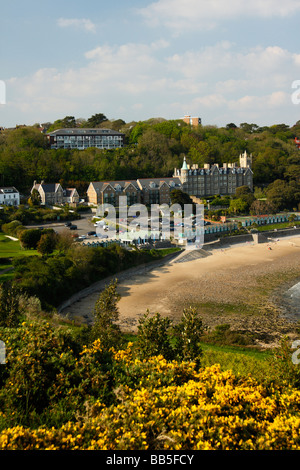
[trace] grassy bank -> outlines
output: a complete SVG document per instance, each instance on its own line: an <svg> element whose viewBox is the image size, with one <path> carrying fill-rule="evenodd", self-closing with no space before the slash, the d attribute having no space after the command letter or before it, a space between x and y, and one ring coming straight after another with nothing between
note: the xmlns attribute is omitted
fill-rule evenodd
<svg viewBox="0 0 300 470"><path fill-rule="evenodd" d="M0 233L0 261L1 259L0 268L0 282L4 282L13 278L13 260L19 257L24 256L31 256L38 255L38 252L35 250L24 250L20 245L19 240L13 240L4 235L1 231Z"/></svg>
<svg viewBox="0 0 300 470"><path fill-rule="evenodd" d="M209 344L205 342L201 342L202 353L201 360L201 367L209 367L218 363L223 371L230 370L237 376L246 377L250 374L258 380L261 381L269 374L270 365L270 361L272 357L272 350L261 350L257 348L253 348L230 345ZM125 342L130 342L135 343L138 335L132 334L124 334Z"/></svg>
<svg viewBox="0 0 300 470"><path fill-rule="evenodd" d="M258 226L255 228L259 231L271 231L276 229L280 229L291 228L294 226L300 227L300 222L298 221L296 221L291 224L290 222L280 223L274 224L270 224Z"/></svg>
<svg viewBox="0 0 300 470"><path fill-rule="evenodd" d="M0 232L0 258L9 258L7 259L14 258L20 256L31 256L39 253L35 250L24 250L20 245L20 244L19 240L13 240L7 237L4 233Z"/></svg>

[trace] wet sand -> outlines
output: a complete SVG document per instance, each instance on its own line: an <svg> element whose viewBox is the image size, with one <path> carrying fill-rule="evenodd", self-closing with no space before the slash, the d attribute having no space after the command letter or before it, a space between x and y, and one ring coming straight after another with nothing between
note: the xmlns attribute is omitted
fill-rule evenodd
<svg viewBox="0 0 300 470"><path fill-rule="evenodd" d="M297 273L300 278L300 237L290 237L268 243L256 244L252 242L226 248L212 249L208 256L191 261L179 263L172 261L165 265L121 281L118 288L122 298L119 303L120 323L122 330L136 332L139 320L148 310L152 313L158 312L175 320L180 318L184 307L197 306L204 323L211 327L224 322L233 323L241 329L248 329L258 331L277 329L283 332L290 328L275 310L271 300L267 302L264 290L295 278ZM83 318L87 321L92 321L92 311L100 292L96 292L66 308L70 319Z"/></svg>

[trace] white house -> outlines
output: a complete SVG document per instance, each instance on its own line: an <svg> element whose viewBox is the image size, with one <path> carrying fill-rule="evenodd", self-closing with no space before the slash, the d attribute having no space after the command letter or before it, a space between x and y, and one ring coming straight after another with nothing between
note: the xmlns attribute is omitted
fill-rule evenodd
<svg viewBox="0 0 300 470"><path fill-rule="evenodd" d="M15 206L21 205L20 204L20 194L18 190L14 187L0 187L0 205Z"/></svg>

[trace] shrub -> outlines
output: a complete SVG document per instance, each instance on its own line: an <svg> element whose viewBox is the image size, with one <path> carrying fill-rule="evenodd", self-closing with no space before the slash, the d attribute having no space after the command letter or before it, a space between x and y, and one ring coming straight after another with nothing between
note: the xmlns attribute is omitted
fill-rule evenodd
<svg viewBox="0 0 300 470"><path fill-rule="evenodd" d="M15 220L13 221L2 225L2 230L5 234L13 236L16 236L16 230L23 226L21 222L17 220Z"/></svg>
<svg viewBox="0 0 300 470"><path fill-rule="evenodd" d="M12 397L17 407L26 396L30 402L39 388L45 403L51 402L48 425L29 427L26 421L17 425L3 426L0 435L0 450L35 450L39 449L56 450L166 450L170 451L199 450L300 450L299 428L299 414L300 392L290 388L285 391L275 387L264 387L250 377L239 378L229 371L221 371L219 366L215 365L197 370L195 363L168 361L161 356L154 357L147 361L140 361L133 356L131 348L115 352L111 359L115 368L122 369L128 383L132 384L132 374L139 375L139 380L132 388L125 384L114 384L115 401L110 404L104 401L99 391L107 382L100 371L103 359L100 343L96 343L85 349L76 361L50 332L35 341L35 348L38 352L35 359L32 341L27 351L27 358L21 355L21 365L20 376L14 384L12 374L6 379L4 393L0 393L0 402ZM8 413L13 407L0 415L0 421L13 424L17 413ZM46 378L42 357L53 374L51 383ZM49 337L58 350L44 350L41 338L49 345ZM77 406L77 414L71 412L71 405ZM57 424L53 426L55 413L57 417ZM24 370L31 373L27 376L22 374ZM86 399L85 407L82 402L84 395Z"/></svg>
<svg viewBox="0 0 300 470"><path fill-rule="evenodd" d="M100 294L95 304L94 313L95 320L92 331L93 337L100 339L102 346L108 350L112 346L118 347L120 345L121 337L121 332L120 328L116 323L119 318L119 313L117 303L120 299L120 296L117 292L117 280L113 280Z"/></svg>
<svg viewBox="0 0 300 470"><path fill-rule="evenodd" d="M272 374L275 380L279 383L288 384L291 386L300 389L300 365L296 362L293 361L293 355L295 352L292 347L291 341L286 337L282 338L279 346L274 350L270 364L272 370Z"/></svg>
<svg viewBox="0 0 300 470"><path fill-rule="evenodd" d="M198 314L197 310L193 308L184 309L182 317L180 322L174 328L174 332L176 339L176 348L177 356L185 360L190 360L199 359L202 354L202 349L200 343L204 330L202 321Z"/></svg>
<svg viewBox="0 0 300 470"><path fill-rule="evenodd" d="M203 332L202 320L200 319L196 310L192 308L184 310L180 322L174 326L172 320L167 317L163 317L158 313L151 317L149 310L139 322L137 340L136 345L139 355L146 358L152 356L161 355L167 359L192 360L199 359L202 352L200 342Z"/></svg>
<svg viewBox="0 0 300 470"><path fill-rule="evenodd" d="M20 295L19 289L9 283L0 283L0 327L14 327L18 325L22 317L22 312L20 308Z"/></svg>
<svg viewBox="0 0 300 470"><path fill-rule="evenodd" d="M168 359L172 359L174 356L174 352L172 347L170 334L172 322L168 317L163 317L158 313L151 317L148 310L147 313L139 320L137 341L136 346L137 346L139 355L144 358L148 358L152 356L161 355Z"/></svg>
<svg viewBox="0 0 300 470"><path fill-rule="evenodd" d="M204 342L217 344L222 345L228 345L245 346L253 344L253 335L249 332L243 332L235 331L231 330L231 326L228 324L219 324L221 325L216 325L215 329L211 332L205 335L202 339Z"/></svg>
<svg viewBox="0 0 300 470"><path fill-rule="evenodd" d="M0 424L2 419L2 428L22 424L33 427L44 424L60 426L68 420L75 420L77 413L85 413L85 401L98 399L110 405L113 391L108 387L109 377L106 372L109 356L103 350L98 340L89 347L78 348L70 331L60 328L53 328L47 321L24 321L17 329L0 329L1 340L6 344L6 364L1 366L0 373L0 410L5 412L5 420L0 411Z"/></svg>

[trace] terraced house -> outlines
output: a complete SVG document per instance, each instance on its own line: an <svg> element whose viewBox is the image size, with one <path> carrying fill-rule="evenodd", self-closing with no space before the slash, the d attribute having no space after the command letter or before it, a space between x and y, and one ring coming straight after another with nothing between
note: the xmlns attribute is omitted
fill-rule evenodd
<svg viewBox="0 0 300 470"><path fill-rule="evenodd" d="M170 192L174 189L179 189L191 196L206 198L215 195L234 195L237 187L246 186L253 190L252 156L245 152L239 156L239 166L235 163L224 163L222 167L217 164L210 165L206 163L202 169L195 165L188 165L185 158L181 169L175 169L173 177L161 178L148 178L126 181L91 182L87 191L87 199L88 203L96 205L106 203L117 205L119 196L127 196L127 202L129 206L135 203L141 203L146 205L157 204L170 204Z"/></svg>
<svg viewBox="0 0 300 470"><path fill-rule="evenodd" d="M73 204L77 204L79 201L79 195L76 188L71 188L63 189L59 183L46 183L42 181L38 184L35 180L31 190L31 194L34 189L39 193L41 200L41 204L46 205L63 204L68 203Z"/></svg>
<svg viewBox="0 0 300 470"><path fill-rule="evenodd" d="M87 199L90 204L95 204L95 205L107 203L116 206L118 205L120 196L126 196L128 205L130 205L141 202L141 193L140 188L136 180L128 180L124 181L118 181L96 182L90 182L87 192Z"/></svg>
<svg viewBox="0 0 300 470"><path fill-rule="evenodd" d="M168 178L139 179L137 182L140 188L141 192L141 202L146 205L157 204L170 204L170 192L174 189L183 189L179 178Z"/></svg>
<svg viewBox="0 0 300 470"><path fill-rule="evenodd" d="M161 178L143 179L123 181L91 182L87 191L87 199L90 204L95 204L95 205L107 203L114 205L118 205L120 195L121 196L127 196L127 203L129 206L136 203L141 203L147 205L152 204L156 204L170 203L170 191L175 188L180 189L181 187L180 179L171 177L162 179Z"/></svg>

